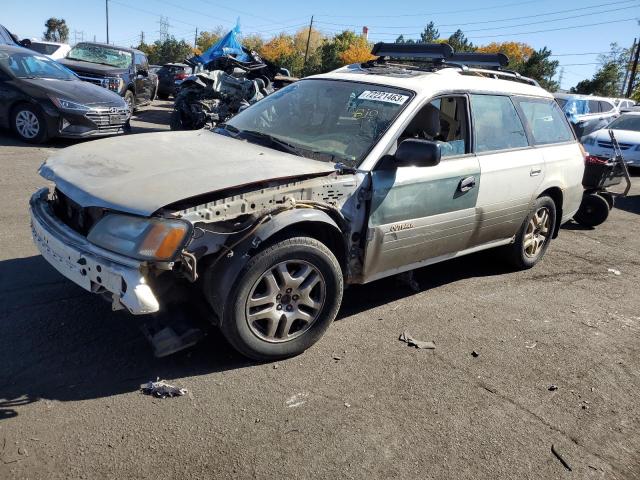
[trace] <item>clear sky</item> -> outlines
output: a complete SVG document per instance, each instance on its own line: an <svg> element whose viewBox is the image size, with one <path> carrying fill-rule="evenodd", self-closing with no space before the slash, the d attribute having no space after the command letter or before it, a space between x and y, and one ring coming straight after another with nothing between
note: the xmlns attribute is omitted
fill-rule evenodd
<svg viewBox="0 0 640 480"><path fill-rule="evenodd" d="M312 14L315 19L314 26L329 35L347 28L360 32L363 25L368 26L371 41L393 41L400 34L414 39L431 19L436 23L443 37L460 27L475 44L510 40L526 42L535 48L549 47L564 67L563 89L575 85L579 80L591 77L595 71L598 53L608 51L610 43L615 42L628 48L640 33L640 0L535 0L525 1L503 0L460 0L453 2L435 2L411 0L370 1L324 0L320 2L306 2L291 0L245 0L236 2L212 0L109 0L110 42L124 45L137 44L143 31L147 42L156 40L160 33L160 16L168 17L169 33L193 43L196 26L200 31L220 26L231 28L239 16L243 34L259 33L264 38L281 31L292 32L308 24ZM71 41L78 39L106 41L105 0L2 0L1 23L22 38L41 37L46 19L52 16L65 18L71 32Z"/></svg>

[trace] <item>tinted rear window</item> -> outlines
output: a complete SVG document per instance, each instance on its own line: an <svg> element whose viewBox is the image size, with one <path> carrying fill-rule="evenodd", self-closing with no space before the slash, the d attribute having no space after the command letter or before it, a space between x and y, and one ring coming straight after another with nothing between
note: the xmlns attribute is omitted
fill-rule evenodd
<svg viewBox="0 0 640 480"><path fill-rule="evenodd" d="M568 142L575 140L572 132L562 112L558 106L553 100L521 98L517 100L522 110L529 125L533 138L535 144L547 144Z"/></svg>
<svg viewBox="0 0 640 480"><path fill-rule="evenodd" d="M49 55L53 54L60 47L57 45L53 45L40 43L36 43L32 42L30 48L30 49L42 54Z"/></svg>

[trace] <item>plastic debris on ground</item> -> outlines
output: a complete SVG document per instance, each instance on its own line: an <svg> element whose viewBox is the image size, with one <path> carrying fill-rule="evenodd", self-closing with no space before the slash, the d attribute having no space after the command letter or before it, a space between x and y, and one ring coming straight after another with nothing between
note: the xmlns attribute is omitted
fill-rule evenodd
<svg viewBox="0 0 640 480"><path fill-rule="evenodd" d="M621 275L621 272L619 270L611 268L608 268L608 272L611 273L612 273L617 276Z"/></svg>
<svg viewBox="0 0 640 480"><path fill-rule="evenodd" d="M415 339L406 331L405 331L399 336L399 340L404 342L408 344L408 346L412 346L419 349L435 349L436 347L435 343L431 341L423 341Z"/></svg>
<svg viewBox="0 0 640 480"><path fill-rule="evenodd" d="M570 465L563 457L558 451L552 443L551 447L551 451L567 470L572 471L572 469Z"/></svg>
<svg viewBox="0 0 640 480"><path fill-rule="evenodd" d="M154 396L158 398L165 398L170 397L183 396L187 394L187 390L182 388L177 387L166 383L166 381L157 379L156 381L150 381L147 383L141 385L141 389L143 393Z"/></svg>

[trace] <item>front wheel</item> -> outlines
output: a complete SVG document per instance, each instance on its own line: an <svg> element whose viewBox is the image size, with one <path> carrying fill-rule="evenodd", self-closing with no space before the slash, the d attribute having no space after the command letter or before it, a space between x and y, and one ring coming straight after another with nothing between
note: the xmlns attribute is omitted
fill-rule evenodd
<svg viewBox="0 0 640 480"><path fill-rule="evenodd" d="M130 115L134 115L133 114L135 110L135 97L132 91L128 90L127 90L125 94L124 99L127 105Z"/></svg>
<svg viewBox="0 0 640 480"><path fill-rule="evenodd" d="M541 196L536 200L533 208L516 236L514 243L508 247L508 259L513 266L519 269L527 269L532 267L540 261L544 255L552 238L553 231L556 221L556 208L554 200L547 196Z"/></svg>
<svg viewBox="0 0 640 480"><path fill-rule="evenodd" d="M231 345L244 355L255 360L274 360L293 356L303 352L319 340L336 316L341 302L343 291L343 279L340 266L335 256L324 244L310 237L295 237L280 242L256 254L248 263L240 274L231 292L221 330Z"/></svg>
<svg viewBox="0 0 640 480"><path fill-rule="evenodd" d="M14 109L12 116L12 127L16 134L24 141L31 143L44 143L47 139L47 129L45 119L43 115L37 107L26 105L20 105Z"/></svg>

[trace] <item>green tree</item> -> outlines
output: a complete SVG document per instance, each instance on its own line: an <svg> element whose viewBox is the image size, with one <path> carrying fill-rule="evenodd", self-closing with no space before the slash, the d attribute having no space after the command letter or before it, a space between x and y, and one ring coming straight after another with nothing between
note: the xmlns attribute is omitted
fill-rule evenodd
<svg viewBox="0 0 640 480"><path fill-rule="evenodd" d="M401 34L401 35L396 38L395 43L401 44L406 43L404 37L405 36Z"/></svg>
<svg viewBox="0 0 640 480"><path fill-rule="evenodd" d="M43 40L49 41L65 43L68 41L69 33L69 29L64 19L59 19L54 17L50 17L45 23L46 30L43 35Z"/></svg>
<svg viewBox="0 0 640 480"><path fill-rule="evenodd" d="M468 39L460 29L455 32L448 38L447 43L453 48L455 52L472 52L476 50L475 45L470 41Z"/></svg>
<svg viewBox="0 0 640 480"><path fill-rule="evenodd" d="M172 35L164 41L158 40L151 44L140 44L137 48L142 51L147 55L150 64L154 64L161 65L167 63L181 62L193 55L192 46L183 40L178 41Z"/></svg>
<svg viewBox="0 0 640 480"><path fill-rule="evenodd" d="M430 21L427 25L424 30L420 35L420 43L436 43L439 38L439 31L436 27L433 21Z"/></svg>
<svg viewBox="0 0 640 480"><path fill-rule="evenodd" d="M615 61L611 61L600 68L591 79L586 79L579 82L576 86L571 88L571 93L586 94L591 94L608 97L614 97L619 94L620 86L620 67Z"/></svg>
<svg viewBox="0 0 640 480"><path fill-rule="evenodd" d="M201 53L205 51L215 44L223 35L223 29L220 25L211 31L204 31L199 34L196 40L196 45L197 49L199 49Z"/></svg>
<svg viewBox="0 0 640 480"><path fill-rule="evenodd" d="M249 35L241 37L241 43L246 49L260 53L265 43L263 38L256 34Z"/></svg>
<svg viewBox="0 0 640 480"><path fill-rule="evenodd" d="M534 52L523 62L510 67L524 76L534 79L544 88L554 93L559 87L559 83L553 80L559 65L558 61L549 59L553 52L545 47Z"/></svg>
<svg viewBox="0 0 640 480"><path fill-rule="evenodd" d="M358 45L362 42L363 38L352 31L345 30L324 43L320 48L321 60L321 67L324 72L336 69L344 65L343 58L343 54L353 45Z"/></svg>

